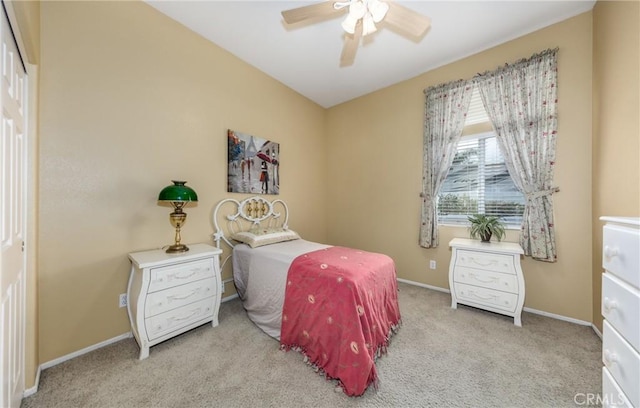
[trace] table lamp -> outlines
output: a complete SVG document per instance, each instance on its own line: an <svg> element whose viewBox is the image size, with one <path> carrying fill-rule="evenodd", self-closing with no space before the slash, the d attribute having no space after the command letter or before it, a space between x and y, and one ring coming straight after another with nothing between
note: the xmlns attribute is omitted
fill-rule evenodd
<svg viewBox="0 0 640 408"><path fill-rule="evenodd" d="M183 212L183 207L190 202L197 202L197 195L195 191L189 187L185 186L186 181L178 181L172 180L173 185L168 186L162 189L157 200L163 202L169 202L175 210L170 215L170 224L176 229L175 236L175 243L167 248L166 253L176 253L185 252L189 250L187 246L181 243L181 238L180 231L186 220L187 214Z"/></svg>

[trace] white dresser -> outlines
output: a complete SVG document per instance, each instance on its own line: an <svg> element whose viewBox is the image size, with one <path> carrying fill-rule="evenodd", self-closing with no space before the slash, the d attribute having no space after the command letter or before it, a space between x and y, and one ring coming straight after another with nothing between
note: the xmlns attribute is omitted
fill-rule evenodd
<svg viewBox="0 0 640 408"><path fill-rule="evenodd" d="M515 325L521 326L521 316L525 295L525 285L520 262L520 257L523 251L519 244L507 242L494 242L486 243L476 240L456 238L448 243L452 249L452 254L449 272L449 282L452 300L452 308L456 309L458 303L513 317Z"/></svg>
<svg viewBox="0 0 640 408"><path fill-rule="evenodd" d="M153 250L128 254L132 264L128 288L128 311L133 333L140 347L140 359L148 358L150 347L210 321L213 327L218 326L218 315L221 299L222 288L219 259L221 250L205 244L189 245L190 251L177 254L168 254L163 250Z"/></svg>
<svg viewBox="0 0 640 408"><path fill-rule="evenodd" d="M605 271L602 276L602 301L601 311L604 318L603 327L603 387L602 404L606 407L640 407L640 218L600 217L605 223L603 230L603 267Z"/></svg>

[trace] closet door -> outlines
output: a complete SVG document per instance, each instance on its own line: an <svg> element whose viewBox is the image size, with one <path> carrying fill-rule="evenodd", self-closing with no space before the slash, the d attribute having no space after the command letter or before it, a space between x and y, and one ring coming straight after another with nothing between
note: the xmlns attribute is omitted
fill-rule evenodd
<svg viewBox="0 0 640 408"><path fill-rule="evenodd" d="M0 127L0 179L2 184L0 190L0 326L0 406L12 408L20 406L25 386L24 372L25 366L25 310L26 258L25 254L26 214L26 133L25 118L26 74L4 8L0 20L0 80L1 84L0 99L2 110L2 117Z"/></svg>

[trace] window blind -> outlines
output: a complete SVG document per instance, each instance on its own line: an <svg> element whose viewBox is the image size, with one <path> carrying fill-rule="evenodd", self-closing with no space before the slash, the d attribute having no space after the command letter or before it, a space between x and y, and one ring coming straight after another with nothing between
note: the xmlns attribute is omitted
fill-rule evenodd
<svg viewBox="0 0 640 408"><path fill-rule="evenodd" d="M468 224L467 216L478 213L497 216L506 224L510 226L520 225L524 208L524 197L517 189L509 174L494 133L487 132L471 136L463 137L459 142L452 166L438 196L438 222L444 224Z"/></svg>
<svg viewBox="0 0 640 408"><path fill-rule="evenodd" d="M482 123L486 123L491 122L489 118L484 107L478 88L474 86L472 93L470 105L467 114L465 121L465 126L467 126Z"/></svg>

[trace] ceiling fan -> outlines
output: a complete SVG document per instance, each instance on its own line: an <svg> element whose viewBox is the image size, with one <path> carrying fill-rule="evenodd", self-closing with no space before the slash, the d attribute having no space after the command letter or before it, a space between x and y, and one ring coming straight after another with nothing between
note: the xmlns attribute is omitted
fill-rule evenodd
<svg viewBox="0 0 640 408"><path fill-rule="evenodd" d="M402 34L411 38L420 38L430 26L431 19L394 2L378 0L356 0L338 1L332 0L283 11L282 16L287 24L293 24L307 20L326 17L343 13L348 10L347 16L341 24L346 33L340 60L340 66L347 66L353 64L358 46L361 38L376 31L376 24L382 22Z"/></svg>

